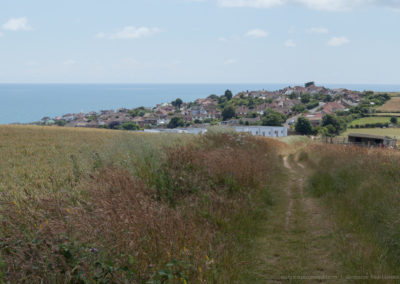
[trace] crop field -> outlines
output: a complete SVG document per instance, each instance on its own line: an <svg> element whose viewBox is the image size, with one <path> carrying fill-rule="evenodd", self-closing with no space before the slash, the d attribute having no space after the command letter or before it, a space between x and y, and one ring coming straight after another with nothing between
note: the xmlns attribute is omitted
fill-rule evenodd
<svg viewBox="0 0 400 284"><path fill-rule="evenodd" d="M379 111L384 112L390 113L391 112L397 113L395 112L400 112L400 97L392 97L387 103L382 106L376 109Z"/></svg>
<svg viewBox="0 0 400 284"><path fill-rule="evenodd" d="M383 123L390 123L390 118L388 117L366 117L351 121L353 122L349 123L349 126L364 125L368 124Z"/></svg>
<svg viewBox="0 0 400 284"><path fill-rule="evenodd" d="M257 225L265 216L265 211L271 201L269 190L280 175L280 162L277 152L284 143L274 140L229 133L209 133L203 136L168 134L146 134L107 130L61 128L53 127L0 126L0 283L17 283L23 281L27 283L128 283L172 283L203 282L226 283L238 282L244 269L243 262L247 260L244 242L257 234Z"/></svg>

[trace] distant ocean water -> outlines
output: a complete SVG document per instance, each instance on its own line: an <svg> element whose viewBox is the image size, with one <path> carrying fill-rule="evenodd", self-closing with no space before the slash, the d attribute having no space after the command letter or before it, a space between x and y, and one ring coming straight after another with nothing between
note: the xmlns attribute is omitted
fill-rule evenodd
<svg viewBox="0 0 400 284"><path fill-rule="evenodd" d="M204 98L211 94L222 95L226 89L230 89L234 93L249 90L277 90L288 86L290 84L0 84L0 124L19 123L27 123L37 121L46 116L53 117L69 113L85 112L123 108L132 108L140 106L152 107L160 103L169 102L179 97L185 101L191 101L198 98ZM327 84L326 87L335 88L341 87L359 91L368 90L388 92L400 92L400 85L371 85Z"/></svg>

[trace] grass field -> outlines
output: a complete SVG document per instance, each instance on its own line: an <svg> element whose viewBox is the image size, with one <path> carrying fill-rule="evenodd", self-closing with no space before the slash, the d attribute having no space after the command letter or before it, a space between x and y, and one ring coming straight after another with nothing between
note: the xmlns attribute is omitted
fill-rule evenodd
<svg viewBox="0 0 400 284"><path fill-rule="evenodd" d="M355 120L350 123L349 122L349 126L363 125L369 124L382 123L390 123L390 118L386 117L366 117L362 118Z"/></svg>
<svg viewBox="0 0 400 284"><path fill-rule="evenodd" d="M398 189L400 165L400 152L393 150L383 150L358 147L331 145L311 145L308 151L310 159L309 167L315 169L308 182L308 191L314 196L324 200L332 215L336 220L337 227L335 233L339 245L338 249L341 253L341 258L347 275L365 275L367 279L357 283L397 283L399 280L390 280L390 275L400 275L400 227L399 223L400 211L399 205L400 198Z"/></svg>
<svg viewBox="0 0 400 284"><path fill-rule="evenodd" d="M399 141L400 137L400 128L371 128L369 129L366 128L362 129L349 129L340 136L347 137L349 133L356 133L367 134L383 136L388 136L397 138Z"/></svg>
<svg viewBox="0 0 400 284"><path fill-rule="evenodd" d="M270 190L281 174L281 162L277 154L284 143L271 139L257 138L247 135L211 132L204 136L168 134L146 134L105 130L18 126L0 126L0 283L231 283L238 282L249 256L246 248L257 233L258 223L264 219L272 197Z"/></svg>
<svg viewBox="0 0 400 284"><path fill-rule="evenodd" d="M376 109L378 110L378 111L390 113L391 112L400 112L400 97L392 97L387 103L382 106Z"/></svg>

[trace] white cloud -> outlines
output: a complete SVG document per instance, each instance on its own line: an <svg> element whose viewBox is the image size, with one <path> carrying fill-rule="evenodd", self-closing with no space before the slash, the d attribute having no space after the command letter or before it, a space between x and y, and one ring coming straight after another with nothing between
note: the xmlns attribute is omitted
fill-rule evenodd
<svg viewBox="0 0 400 284"><path fill-rule="evenodd" d="M218 0L219 5L223 7L245 7L264 8L269 8L275 6L284 4L287 0Z"/></svg>
<svg viewBox="0 0 400 284"><path fill-rule="evenodd" d="M308 33L319 34L325 34L329 33L329 30L327 28L323 27L312 27L308 29L307 30Z"/></svg>
<svg viewBox="0 0 400 284"><path fill-rule="evenodd" d="M245 35L245 36L253 38L261 38L266 37L270 34L269 33L261 29L252 29L254 30L249 30Z"/></svg>
<svg viewBox="0 0 400 284"><path fill-rule="evenodd" d="M127 26L112 34L107 34L103 32L97 33L94 37L101 39L107 38L108 39L137 39L152 36L162 31L158 28L141 27L137 28L133 26Z"/></svg>
<svg viewBox="0 0 400 284"><path fill-rule="evenodd" d="M65 61L61 64L68 66L74 65L78 62L74 61L76 60L70 59Z"/></svg>
<svg viewBox="0 0 400 284"><path fill-rule="evenodd" d="M362 4L365 4L370 2L370 0L295 0L291 2L298 2L298 3L307 7L314 10L336 11L342 11L349 10L353 8Z"/></svg>
<svg viewBox="0 0 400 284"><path fill-rule="evenodd" d="M282 5L300 5L314 10L335 11L344 11L353 9L358 7L369 6L378 6L387 7L395 9L400 9L400 0L218 0L218 4L223 7L241 7L264 8L269 8Z"/></svg>
<svg viewBox="0 0 400 284"><path fill-rule="evenodd" d="M32 28L28 23L28 19L24 17L20 17L22 18L12 18L2 25L3 29L13 31L27 31L32 30Z"/></svg>
<svg viewBox="0 0 400 284"><path fill-rule="evenodd" d="M292 40L290 39L286 41L285 42L285 46L291 48L292 48L296 47L296 43Z"/></svg>
<svg viewBox="0 0 400 284"><path fill-rule="evenodd" d="M350 42L348 38L346 37L333 37L328 41L327 45L328 44L329 46L336 47L342 46L349 43Z"/></svg>
<svg viewBox="0 0 400 284"><path fill-rule="evenodd" d="M223 63L227 65L236 64L237 63L237 59L228 59Z"/></svg>

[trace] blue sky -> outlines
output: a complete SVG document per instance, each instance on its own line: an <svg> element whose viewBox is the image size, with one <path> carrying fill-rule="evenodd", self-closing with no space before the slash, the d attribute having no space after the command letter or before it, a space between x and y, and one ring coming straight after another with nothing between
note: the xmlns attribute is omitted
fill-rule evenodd
<svg viewBox="0 0 400 284"><path fill-rule="evenodd" d="M355 83L394 84L399 83L400 58L400 0L113 0L72 0L66 1L34 0L0 0L0 82L5 83L89 83L256 83L300 83L312 80L322 83Z"/></svg>

